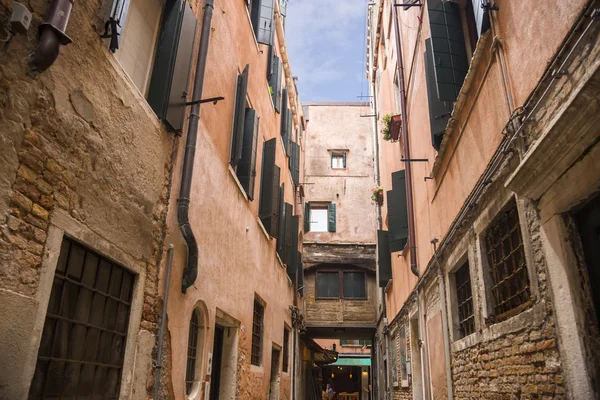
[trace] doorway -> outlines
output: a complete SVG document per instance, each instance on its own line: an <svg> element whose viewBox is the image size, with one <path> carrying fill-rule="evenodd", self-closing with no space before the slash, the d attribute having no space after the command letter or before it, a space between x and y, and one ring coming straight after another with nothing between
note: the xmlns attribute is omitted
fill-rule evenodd
<svg viewBox="0 0 600 400"><path fill-rule="evenodd" d="M274 347L272 348L271 366L270 387L269 394L269 400L279 400L280 379L279 368L280 350Z"/></svg>
<svg viewBox="0 0 600 400"><path fill-rule="evenodd" d="M216 324L214 337L212 366L210 386L210 400L231 400L235 399L236 388L237 354L237 347L236 343L237 333L237 326L227 326Z"/></svg>
<svg viewBox="0 0 600 400"><path fill-rule="evenodd" d="M412 364L412 371L413 399L416 400L420 400L424 399L423 388L422 365L421 350L419 334L419 329L418 312L411 317L410 322L411 340L410 345Z"/></svg>
<svg viewBox="0 0 600 400"><path fill-rule="evenodd" d="M213 360L210 390L210 400L218 400L220 391L221 372L222 368L223 350L224 327L217 325L215 327L215 331L213 349Z"/></svg>
<svg viewBox="0 0 600 400"><path fill-rule="evenodd" d="M600 196L594 199L575 215L579 231L589 278L589 284L596 316L596 323L600 322Z"/></svg>

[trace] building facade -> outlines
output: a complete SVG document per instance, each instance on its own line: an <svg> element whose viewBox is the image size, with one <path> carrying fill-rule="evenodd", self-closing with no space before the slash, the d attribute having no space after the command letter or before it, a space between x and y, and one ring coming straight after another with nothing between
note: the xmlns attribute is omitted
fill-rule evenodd
<svg viewBox="0 0 600 400"><path fill-rule="evenodd" d="M544 14L533 2L429 0L394 6L392 1L378 1L368 6L367 73L372 85L373 111L377 116L378 161L386 200L382 210L383 229L378 236L378 270L380 286L384 288L387 320L384 337L391 343L386 358L387 398L439 399L450 398L549 398L596 399L600 394L597 384L598 302L595 296L597 256L592 232L597 226L599 178L594 161L600 135L596 122L598 111L598 5L597 1L546 2Z"/></svg>
<svg viewBox="0 0 600 400"><path fill-rule="evenodd" d="M22 11L22 20L8 24L0 66L0 329L1 336L0 399L14 399L76 396L133 399L292 398L293 378L298 361L297 292L302 243L300 228L303 207L297 190L303 177L303 113L286 52L284 28L287 1L188 1L96 0L84 2L54 1L23 4L1 0L0 15L3 22Z"/></svg>

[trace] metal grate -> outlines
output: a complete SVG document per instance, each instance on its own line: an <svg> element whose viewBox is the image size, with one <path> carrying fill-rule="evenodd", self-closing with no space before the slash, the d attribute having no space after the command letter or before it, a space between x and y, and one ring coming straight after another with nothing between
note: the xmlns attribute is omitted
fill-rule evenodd
<svg viewBox="0 0 600 400"><path fill-rule="evenodd" d="M500 321L518 313L530 304L530 285L524 252L523 243L516 204L513 199L512 205L494 223L488 230L486 236L487 254L492 282L492 291L495 301L493 320Z"/></svg>
<svg viewBox="0 0 600 400"><path fill-rule="evenodd" d="M289 358L289 336L290 330L286 328L284 328L283 345L283 352L282 369L284 372L288 372Z"/></svg>
<svg viewBox="0 0 600 400"><path fill-rule="evenodd" d="M197 345L199 330L199 320L198 311L194 310L191 317L189 330L188 343L187 361L186 368L186 391L188 395L190 394L195 380L196 366L197 349Z"/></svg>
<svg viewBox="0 0 600 400"><path fill-rule="evenodd" d="M456 287L456 291L458 303L459 329L461 338L471 334L475 331L471 284L470 279L469 263L467 262L457 270L455 274Z"/></svg>
<svg viewBox="0 0 600 400"><path fill-rule="evenodd" d="M64 237L51 292L34 375L29 394L29 399L84 398L118 399L131 303L135 275L94 252L85 248L68 238Z"/></svg>
<svg viewBox="0 0 600 400"><path fill-rule="evenodd" d="M258 300L254 300L254 312L253 321L252 338L251 361L252 365L260 366L262 349L263 334L264 307Z"/></svg>

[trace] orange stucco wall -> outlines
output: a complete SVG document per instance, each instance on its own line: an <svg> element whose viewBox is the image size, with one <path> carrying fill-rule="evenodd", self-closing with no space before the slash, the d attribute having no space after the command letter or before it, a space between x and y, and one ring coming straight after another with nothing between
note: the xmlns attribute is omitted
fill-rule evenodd
<svg viewBox="0 0 600 400"><path fill-rule="evenodd" d="M236 388L239 398L262 399L268 394L271 374L271 351L273 346L283 348L284 326L291 327L290 307L294 302L294 288L276 254L276 241L268 237L258 219L263 147L265 141L280 136L280 116L274 110L266 77L268 47L256 43L244 1L216 2L206 69L203 97L222 96L226 99L215 105L209 103L202 106L191 198L190 221L200 249L198 277L194 285L183 295L180 289L183 269L186 261L186 246L178 230L176 207L185 146L185 134L178 144L178 154L175 164L166 243L173 243L175 247L168 307L168 326L171 342L172 381L176 399L185 399L185 380L189 322L194 306L205 311L205 338L201 346L202 369L195 374L207 383L210 379L207 370L208 353L212 353L215 323L233 325L237 336L236 382L228 382ZM246 200L228 165L230 151L237 77L246 64L250 64L248 100L260 117L254 201ZM254 299L257 295L265 304L262 366L250 366L250 360ZM282 143L279 138L275 163L281 168L280 182L285 184L285 201L295 205L292 181ZM289 374L280 372L280 394L289 398L291 389ZM282 39L276 36L277 50ZM205 398L201 391L196 398ZM281 354L278 368L281 372ZM161 283L165 276L161 270ZM284 77L291 83L291 77Z"/></svg>
<svg viewBox="0 0 600 400"><path fill-rule="evenodd" d="M413 199L415 207L417 264L423 273L433 254L432 238L443 238L486 167L502 138L502 131L512 111L507 105L512 97L512 109L523 105L545 70L548 61L556 51L586 1L578 0L568 2L553 0L541 7L534 1L515 1L497 0L499 11L494 13L495 33L502 41L502 50L509 82L507 92L502 84L502 72L499 57L490 53L492 34L479 41L482 57L473 68L474 78L452 130L446 133L445 154L439 156L431 144L431 139L424 64L424 44L429 35L429 22L426 7L414 7L408 10L398 9L400 33L405 70L404 75L407 91L407 114L411 158L424 158L429 161L412 163L413 179ZM377 99L379 119L387 114L399 114L394 87L394 78L397 74L395 37L393 22L386 14L390 9L384 0L381 34L385 35L385 47L379 44L378 66L381 74ZM389 319L397 314L418 280L409 270L409 249L402 253L393 254L393 282L387 293ZM403 142L391 143L380 140L381 181L385 190L391 189L391 173L406 168L401 160ZM425 177L431 176L437 156L443 157L433 180L424 181ZM382 208L384 229L388 228L386 206ZM535 19L530 12L534 7L537 13ZM378 9L382 1L378 1L374 7ZM481 85L476 101L475 94Z"/></svg>

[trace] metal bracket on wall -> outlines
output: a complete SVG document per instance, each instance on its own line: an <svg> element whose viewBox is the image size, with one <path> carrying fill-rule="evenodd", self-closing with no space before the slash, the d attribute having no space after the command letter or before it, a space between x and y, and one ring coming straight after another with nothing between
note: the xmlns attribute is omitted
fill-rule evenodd
<svg viewBox="0 0 600 400"><path fill-rule="evenodd" d="M415 6L419 7L423 6L423 5L420 0L418 0L412 3L402 4L393 4L394 7L404 7L407 9Z"/></svg>
<svg viewBox="0 0 600 400"><path fill-rule="evenodd" d="M423 158L425 159L406 159L402 158L401 161L404 162L427 162L430 160Z"/></svg>
<svg viewBox="0 0 600 400"><path fill-rule="evenodd" d="M190 102L187 102L183 104L186 106L188 106L198 104L207 103L212 102L215 106L217 103L217 102L226 99L223 97L215 97L213 98L204 99Z"/></svg>

